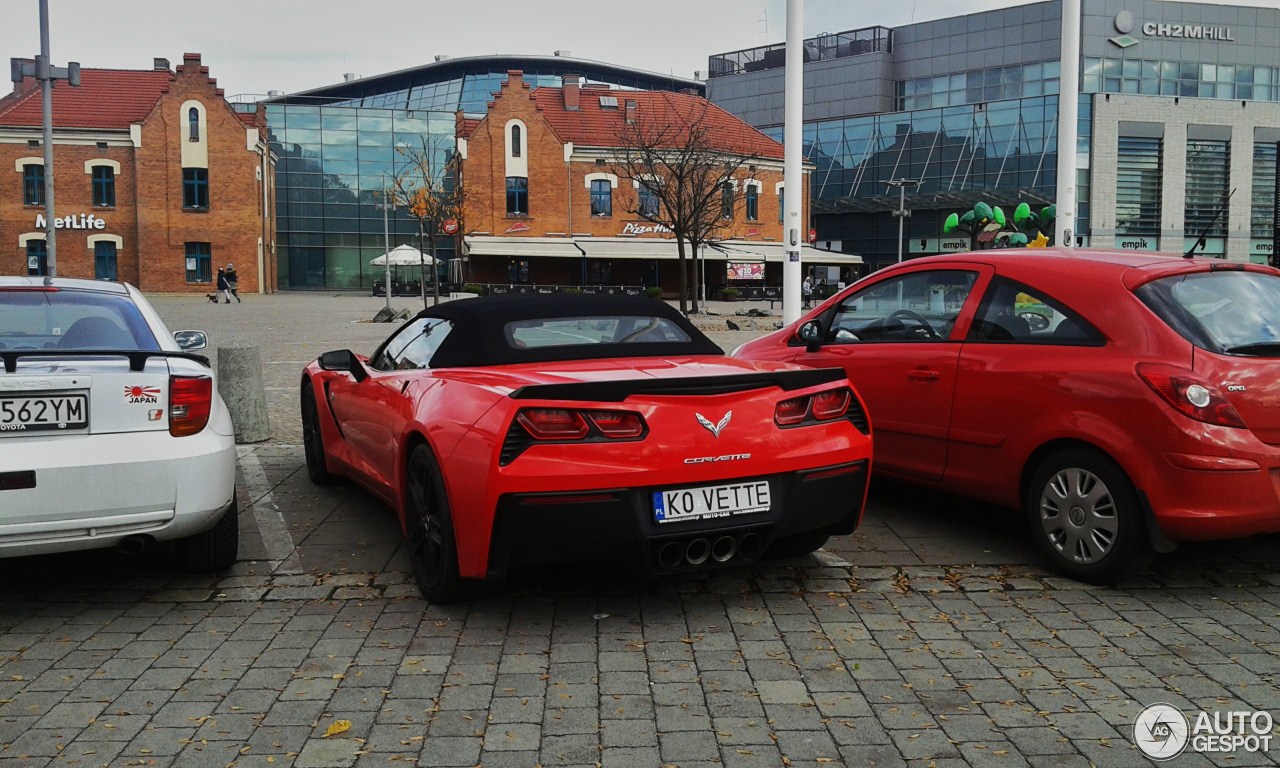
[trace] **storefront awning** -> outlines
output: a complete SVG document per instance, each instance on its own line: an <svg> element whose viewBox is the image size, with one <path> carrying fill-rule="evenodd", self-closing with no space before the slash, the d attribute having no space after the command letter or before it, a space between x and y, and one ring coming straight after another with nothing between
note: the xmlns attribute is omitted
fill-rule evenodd
<svg viewBox="0 0 1280 768"><path fill-rule="evenodd" d="M667 239L617 238L543 238L470 236L465 239L469 255L477 256L582 258L605 259L678 260L677 241ZM782 242L724 241L705 246L703 255L707 260L718 259L733 262L753 262L781 263L785 261L785 252ZM859 265L864 263L861 256L821 250L804 245L801 257L805 264ZM687 249L686 258L692 258L692 251Z"/></svg>
<svg viewBox="0 0 1280 768"><path fill-rule="evenodd" d="M768 263L783 263L787 257L784 246L781 242L725 241L708 246L705 254L708 259L723 258L727 261L736 262L764 261ZM865 263L861 256L816 249L808 245L803 245L800 258L804 264L857 265Z"/></svg>
<svg viewBox="0 0 1280 768"><path fill-rule="evenodd" d="M464 239L469 256L538 257L583 258L583 252L576 247L573 240L568 238L510 237L469 236Z"/></svg>

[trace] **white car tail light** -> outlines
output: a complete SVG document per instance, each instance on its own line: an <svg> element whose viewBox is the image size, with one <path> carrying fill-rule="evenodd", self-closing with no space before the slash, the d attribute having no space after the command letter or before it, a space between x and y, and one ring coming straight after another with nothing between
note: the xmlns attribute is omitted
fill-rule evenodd
<svg viewBox="0 0 1280 768"><path fill-rule="evenodd" d="M169 409L169 433L175 437L196 434L203 430L209 420L212 406L213 388L212 378L203 376L170 376L169 387L170 402Z"/></svg>

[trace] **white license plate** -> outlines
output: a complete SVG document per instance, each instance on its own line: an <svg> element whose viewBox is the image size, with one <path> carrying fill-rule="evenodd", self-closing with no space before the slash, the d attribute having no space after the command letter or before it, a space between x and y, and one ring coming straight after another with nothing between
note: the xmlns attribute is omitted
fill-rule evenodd
<svg viewBox="0 0 1280 768"><path fill-rule="evenodd" d="M737 483L653 492L654 516L657 523L717 518L734 515L766 511L770 508L770 489L767 480Z"/></svg>
<svg viewBox="0 0 1280 768"><path fill-rule="evenodd" d="M88 427L87 396L78 395L25 396L0 396L0 434L20 434L33 431L56 431L81 430Z"/></svg>

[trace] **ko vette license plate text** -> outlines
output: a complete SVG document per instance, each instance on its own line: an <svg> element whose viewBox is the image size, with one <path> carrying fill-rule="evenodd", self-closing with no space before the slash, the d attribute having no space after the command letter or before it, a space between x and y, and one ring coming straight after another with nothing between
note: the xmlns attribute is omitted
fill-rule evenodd
<svg viewBox="0 0 1280 768"><path fill-rule="evenodd" d="M0 396L0 434L19 434L32 431L63 430L78 430L88 427L87 399L86 395L61 395L57 396Z"/></svg>
<svg viewBox="0 0 1280 768"><path fill-rule="evenodd" d="M715 518L748 513L767 511L770 507L770 490L767 480L653 492L653 498L655 519L658 523Z"/></svg>

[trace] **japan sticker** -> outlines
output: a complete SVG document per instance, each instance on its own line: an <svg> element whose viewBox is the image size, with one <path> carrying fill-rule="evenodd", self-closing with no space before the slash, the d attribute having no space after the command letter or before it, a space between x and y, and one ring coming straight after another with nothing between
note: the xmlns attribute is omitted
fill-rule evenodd
<svg viewBox="0 0 1280 768"><path fill-rule="evenodd" d="M161 391L160 388L156 387L133 385L128 385L124 387L125 402L129 404L158 404Z"/></svg>

